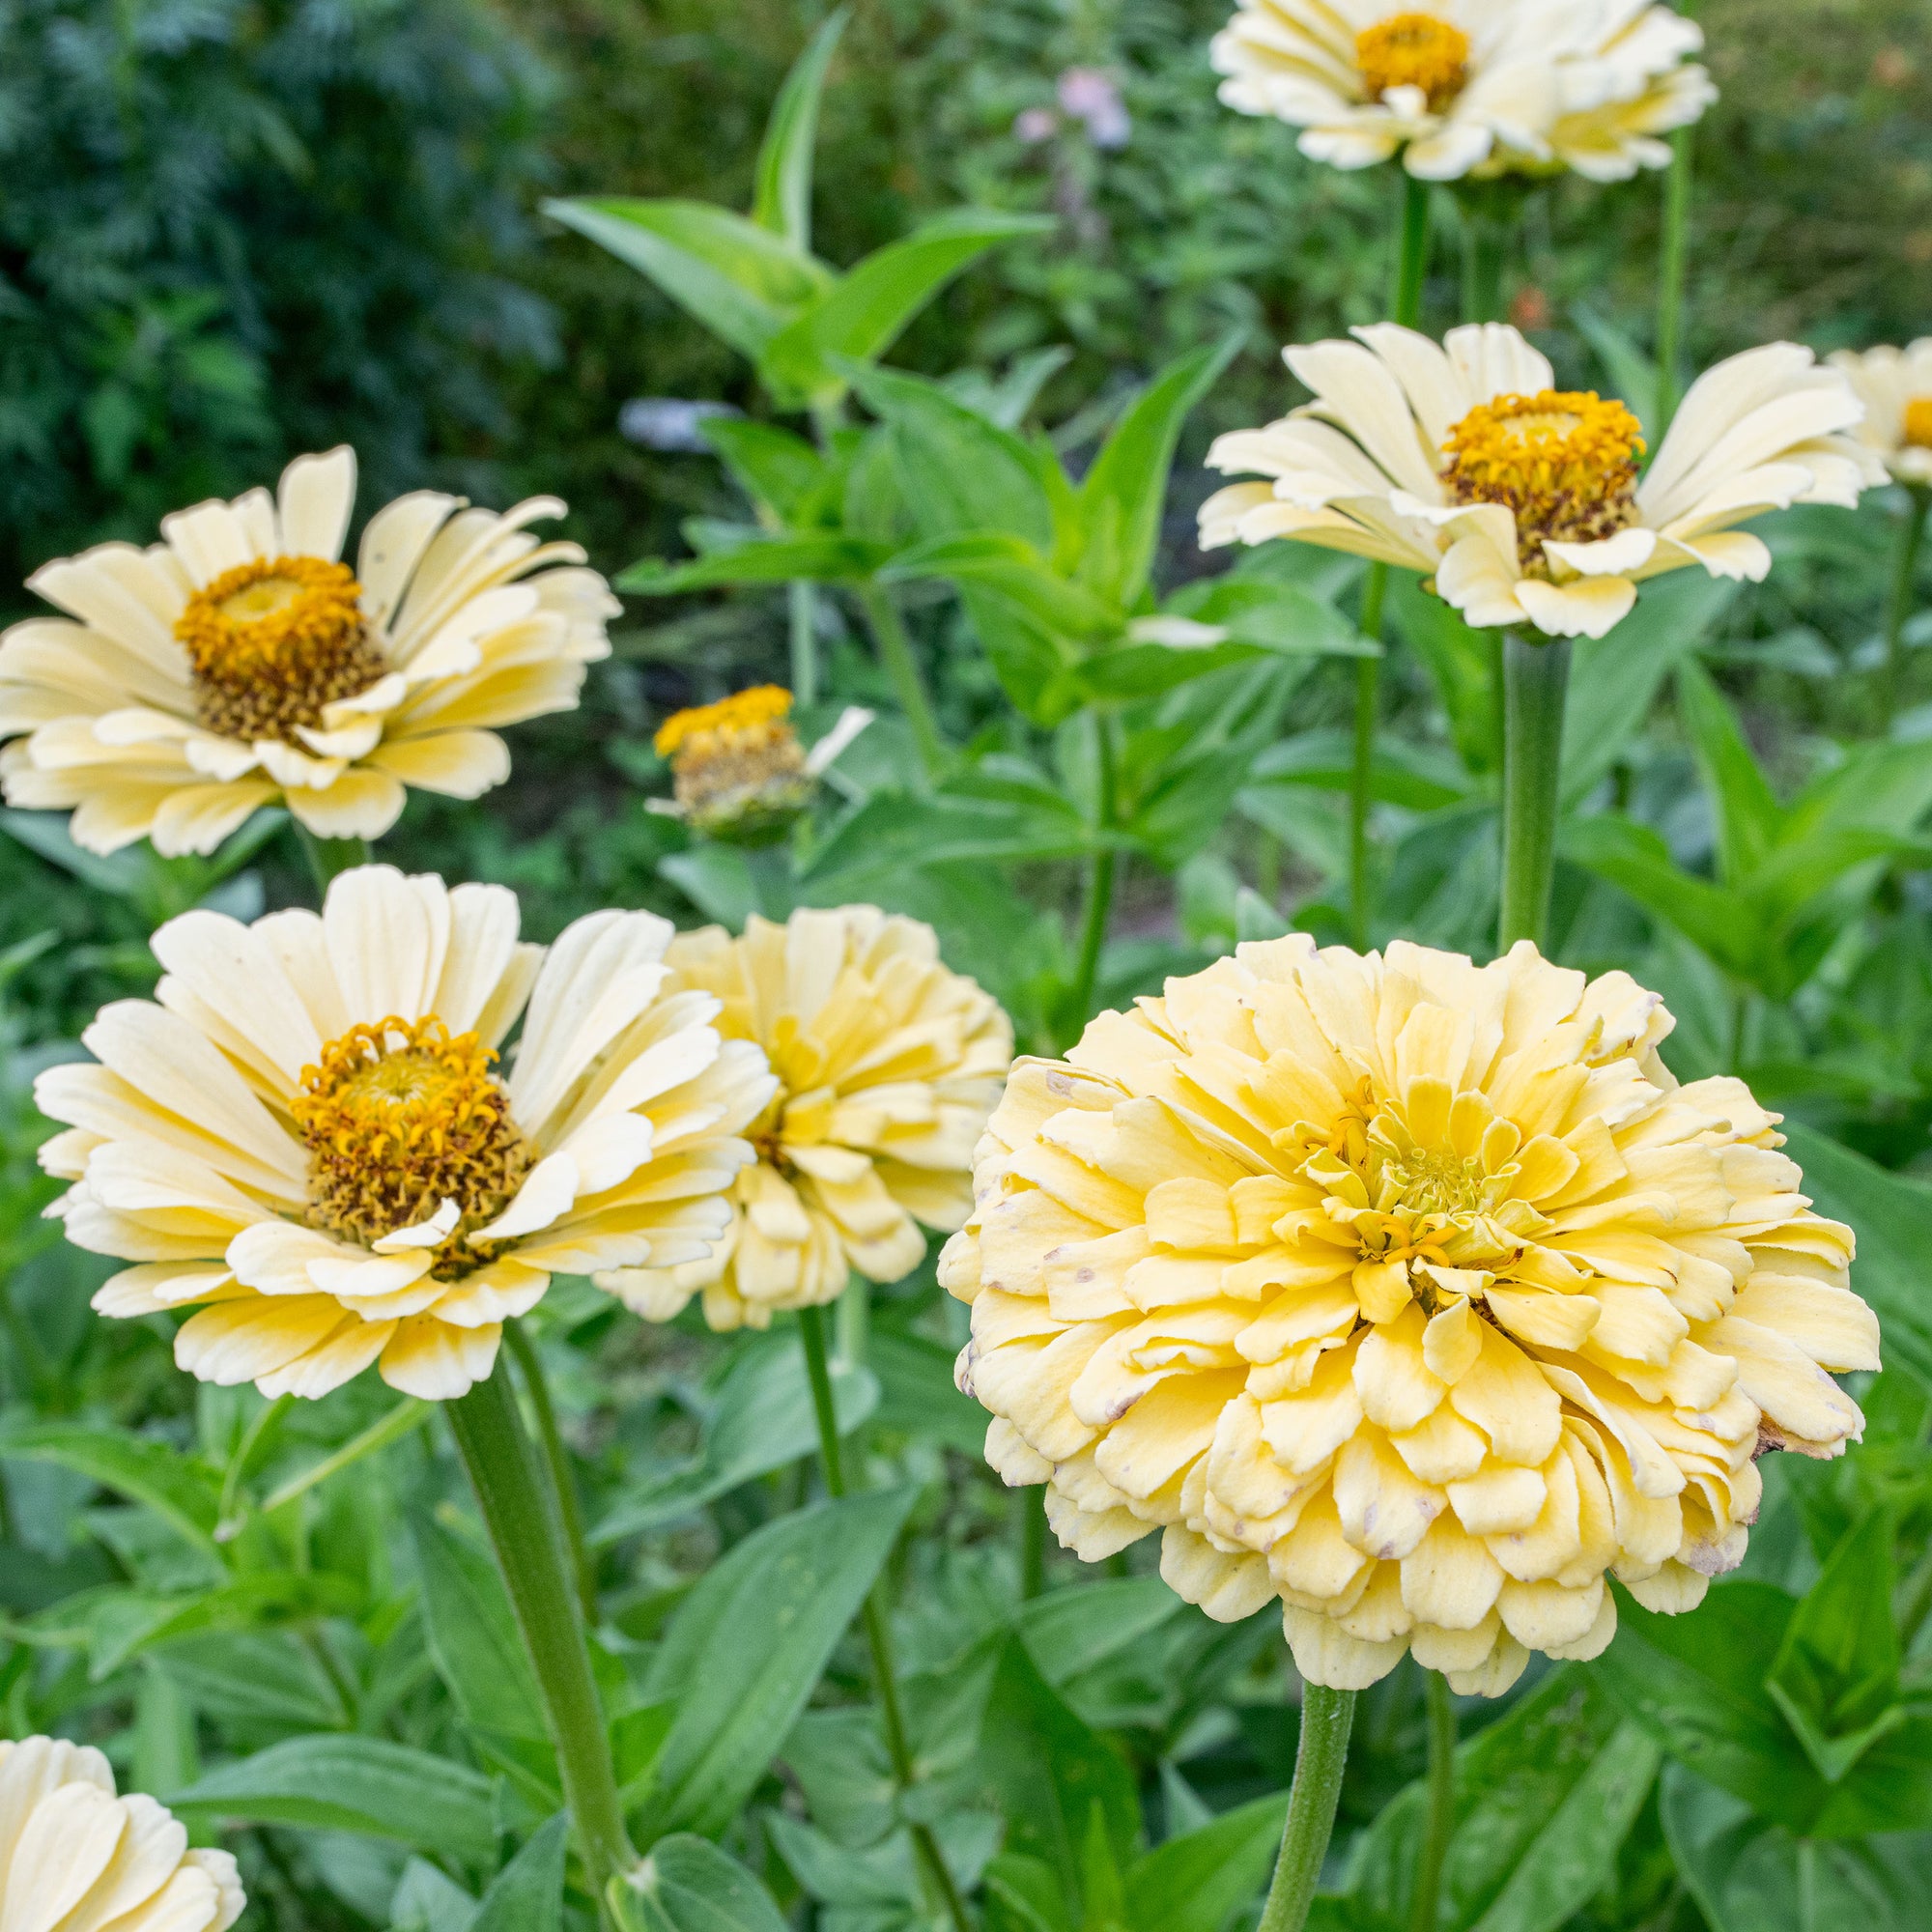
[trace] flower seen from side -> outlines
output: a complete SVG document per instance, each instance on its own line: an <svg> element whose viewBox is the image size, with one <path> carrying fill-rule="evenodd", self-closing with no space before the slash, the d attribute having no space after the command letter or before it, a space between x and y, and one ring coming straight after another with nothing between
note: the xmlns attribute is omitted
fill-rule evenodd
<svg viewBox="0 0 1932 1932"><path fill-rule="evenodd" d="M1631 611L1640 581L1695 564L1716 577L1762 581L1772 560L1765 543L1736 526L1764 512L1801 502L1852 506L1884 470L1854 432L1864 409L1842 370L1817 364L1809 349L1779 342L1720 362L1692 384L1649 467L1641 425L1624 405L1592 392L1557 391L1549 362L1514 328L1497 323L1452 329L1442 343L1393 324L1354 329L1355 339L1289 348L1284 360L1315 397L1273 424L1218 438L1208 461L1225 472L1259 471L1271 481L1236 483L1214 494L1200 512L1203 547L1293 538L1428 574L1434 589L1477 628L1528 625L1547 635L1602 637Z"/></svg>
<svg viewBox="0 0 1932 1932"><path fill-rule="evenodd" d="M11 805L71 811L71 834L84 848L106 853L147 835L161 854L209 853L259 808L279 801L315 836L377 838L397 820L410 785L469 800L506 779L510 755L496 727L575 706L587 664L609 655L604 623L620 608L574 543L542 543L526 526L564 511L555 498L533 498L501 515L429 490L399 497L368 522L353 570L341 557L356 489L355 453L344 447L291 463L274 497L259 488L230 502L212 500L163 519L161 543L146 548L113 542L42 567L28 585L68 615L18 622L0 643L0 771Z"/></svg>
<svg viewBox="0 0 1932 1932"><path fill-rule="evenodd" d="M782 925L753 916L739 940L716 926L678 936L667 954L678 987L719 1003L716 1024L730 1040L753 1041L767 1053L778 1086L750 1133L759 1157L736 1178L731 1232L707 1260L604 1271L594 1278L650 1320L668 1320L698 1294L712 1328L767 1327L775 1312L830 1303L855 1271L873 1281L894 1282L918 1265L926 1249L922 1228L954 1231L972 1208L972 1156L1011 1060L1011 1026L997 1003L972 980L945 967L931 927L868 906L798 911Z"/></svg>
<svg viewBox="0 0 1932 1932"><path fill-rule="evenodd" d="M118 1795L112 1770L100 1750L40 1735L15 1742L0 1741L0 1932L227 1932L246 1904L234 1858L225 1851L189 1848L186 1831L158 1802L142 1794Z"/></svg>
<svg viewBox="0 0 1932 1932"><path fill-rule="evenodd" d="M1649 0L1438 0L1420 10L1388 5L1384 0L1241 0L1237 12L1211 44L1223 102L1240 112L1276 118L1301 129L1298 146L1312 158L1343 168L1362 168L1396 157L1418 179L1446 181L1575 170L1594 180L1620 180L1668 161L1669 149L1659 137L1698 118L1716 96L1705 70L1688 59L1703 45L1696 24Z"/></svg>
<svg viewBox="0 0 1932 1932"><path fill-rule="evenodd" d="M294 909L245 923L203 909L169 922L152 942L164 970L156 997L107 1006L83 1037L96 1064L52 1067L36 1084L40 1110L70 1126L43 1146L43 1165L74 1184L50 1208L76 1245L133 1263L100 1289L94 1307L112 1318L193 1310L175 1339L179 1364L212 1383L254 1382L265 1395L322 1396L374 1363L392 1387L430 1400L454 1399L491 1372L504 1322L537 1304L554 1272L700 1259L731 1222L725 1192L753 1151L740 1136L765 1106L774 1085L756 1047L721 1037L714 996L669 986L669 923L646 913L600 912L574 923L550 949L520 942L518 902L509 891L365 866L333 880L321 915ZM498 1053L521 1019L507 1068Z"/></svg>
<svg viewBox="0 0 1932 1932"><path fill-rule="evenodd" d="M1829 360L1842 372L1866 408L1858 435L1898 483L1932 488L1932 336L1926 336L1902 349L1881 346L1861 353L1838 351Z"/></svg>
<svg viewBox="0 0 1932 1932"><path fill-rule="evenodd" d="M986 1456L1010 1484L1047 1483L1047 1515L1065 1546L1095 1561L1160 1528L1166 1580L1218 1619L1244 1618L1277 1596L1303 1676L1335 1689L1366 1687L1409 1651L1464 1693L1498 1694L1533 1651L1587 1659L1614 1634L1613 1575L1652 1610L1684 1611L1743 1556L1768 1448L1833 1457L1862 1430L1861 1412L1828 1373L1879 1366L1877 1322L1849 1285L1852 1231L1814 1213L1768 1115L1735 1078L1678 1085L1656 1053L1672 1023L1658 998L1618 972L1593 980L1547 963L1527 942L1489 966L1404 943L1365 956L1297 937L1253 945L1124 1013L1101 1014L1064 1062L1019 1061L977 1159L975 1212L942 1256L941 1281L973 1309L959 1382L992 1411Z"/></svg>

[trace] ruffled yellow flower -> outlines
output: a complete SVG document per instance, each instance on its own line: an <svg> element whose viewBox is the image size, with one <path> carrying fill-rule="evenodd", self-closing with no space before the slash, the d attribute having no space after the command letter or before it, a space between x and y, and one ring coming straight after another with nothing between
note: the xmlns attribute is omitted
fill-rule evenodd
<svg viewBox="0 0 1932 1932"><path fill-rule="evenodd" d="M118 1798L112 1769L99 1750L43 1736L0 1743L0 1932L227 1932L246 1904L233 1856L220 1850L189 1849L186 1831L156 1801L139 1793Z"/></svg>
<svg viewBox="0 0 1932 1932"><path fill-rule="evenodd" d="M1735 526L1796 502L1852 505L1885 471L1852 432L1865 410L1841 370L1817 366L1809 349L1776 343L1726 359L1692 384L1648 469L1639 422L1622 404L1588 392L1555 391L1550 364L1512 327L1495 324L1454 328L1442 343L1386 323L1353 330L1357 339L1286 349L1283 359L1316 398L1264 428L1222 435L1208 461L1223 472L1259 471L1272 481L1236 483L1212 495L1199 515L1203 548L1286 537L1431 574L1435 590L1476 627L1528 626L1551 636L1604 636L1633 609L1638 582L1693 564L1718 577L1762 581L1772 560L1764 542Z"/></svg>
<svg viewBox="0 0 1932 1932"><path fill-rule="evenodd" d="M783 926L753 916L740 940L716 926L678 936L667 955L678 987L704 993L722 1005L716 1023L728 1039L756 1042L767 1053L779 1086L751 1132L760 1157L736 1179L732 1229L707 1261L600 1272L593 1278L650 1320L668 1320L699 1293L712 1328L767 1327L775 1311L828 1304L856 1271L873 1281L895 1281L919 1264L926 1249L921 1227L956 1230L972 1207L972 1155L1011 1061L1012 1029L1001 1008L972 980L944 967L931 927L866 906L797 911Z"/></svg>
<svg viewBox="0 0 1932 1932"><path fill-rule="evenodd" d="M1377 0L1240 0L1237 13L1211 44L1223 102L1242 113L1273 117L1303 129L1297 144L1309 157L1344 168L1365 167L1397 156L1416 179L1447 180L1572 169L1597 181L1621 180L1669 160L1659 135L1696 120L1717 96L1704 70L1686 59L1703 45L1698 26L1650 0L1435 0L1418 10Z"/></svg>
<svg viewBox="0 0 1932 1932"><path fill-rule="evenodd" d="M42 567L28 585L78 621L34 617L0 639L0 739L15 739L0 755L7 800L16 807L73 810L71 833L81 846L106 853L147 835L160 853L211 852L258 808L279 800L317 837L378 837L396 821L409 786L472 799L508 777L509 752L494 727L574 706L588 664L609 655L604 624L620 608L575 544L539 542L524 526L564 511L556 498L532 498L501 516L435 492L414 492L381 510L366 526L354 572L340 559L355 491L355 453L346 447L291 463L274 499L259 488L229 503L213 500L163 519L163 542L146 550L114 542Z"/></svg>
<svg viewBox="0 0 1932 1932"><path fill-rule="evenodd" d="M1532 1651L1594 1657L1615 1631L1608 1572L1654 1610L1687 1610L1742 1554L1762 1489L1753 1459L1769 1447L1835 1456L1863 1418L1827 1372L1879 1366L1877 1323L1848 1284L1852 1231L1814 1214L1768 1116L1735 1078L1678 1086L1655 1052L1673 1022L1657 998L1618 972L1594 980L1547 963L1527 942L1490 966L1403 943L1365 957L1294 937L1253 945L1124 1013L1097 1017L1065 1062L1020 1061L977 1158L975 1214L942 1256L941 1281L973 1308L959 1383L992 1411L987 1458L1010 1484L1048 1483L1047 1512L1064 1545L1095 1561L1161 1527L1163 1577L1186 1599L1230 1621L1279 1596L1298 1668L1332 1689L1366 1687L1410 1651L1465 1693L1505 1690Z"/></svg>
<svg viewBox="0 0 1932 1932"><path fill-rule="evenodd" d="M1932 336L1925 336L1906 348L1877 347L1861 354L1840 350L1829 359L1843 372L1866 409L1858 432L1861 440L1874 453L1898 483L1932 488Z"/></svg>
<svg viewBox="0 0 1932 1932"><path fill-rule="evenodd" d="M428 1400L454 1399L491 1372L504 1321L528 1312L555 1272L699 1259L731 1221L724 1194L753 1151L740 1135L767 1104L774 1084L757 1048L720 1037L715 997L668 985L669 923L647 913L600 912L574 923L550 949L518 942L518 902L509 891L364 867L333 880L323 912L282 911L248 924L204 910L162 925L152 945L165 971L156 998L105 1007L83 1037L98 1064L49 1068L35 1089L42 1112L71 1126L43 1147L43 1165L75 1183L50 1209L77 1245L135 1263L101 1288L94 1307L118 1318L195 1307L176 1337L178 1363L207 1381L318 1398L375 1363L391 1386ZM498 1048L522 1017L511 1068L498 1073Z"/></svg>

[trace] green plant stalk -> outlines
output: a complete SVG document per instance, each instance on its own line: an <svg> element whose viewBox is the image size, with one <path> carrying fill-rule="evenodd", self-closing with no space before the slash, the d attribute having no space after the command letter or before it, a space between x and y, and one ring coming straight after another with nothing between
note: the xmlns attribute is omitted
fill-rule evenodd
<svg viewBox="0 0 1932 1932"><path fill-rule="evenodd" d="M1568 639L1530 640L1513 630L1503 636L1504 682L1504 740L1501 901L1498 942L1501 952L1522 938L1547 951L1558 810L1561 746L1572 649Z"/></svg>
<svg viewBox="0 0 1932 1932"><path fill-rule="evenodd" d="M929 780L943 775L947 753L932 704L909 637L891 592L882 586L867 582L858 587L857 596L871 630L883 665L912 732L923 767Z"/></svg>
<svg viewBox="0 0 1932 1932"><path fill-rule="evenodd" d="M1908 484L1907 500L1899 523L1886 618L1882 733L1889 736L1897 713L1903 683L1905 661L1904 632L1912 611L1918 554L1932 505L1932 486Z"/></svg>
<svg viewBox="0 0 1932 1932"><path fill-rule="evenodd" d="M271 1514L365 1456L400 1439L428 1419L434 1406L413 1398L407 1398L386 1414L337 1450L282 1485L259 1505L262 1515Z"/></svg>
<svg viewBox="0 0 1932 1932"><path fill-rule="evenodd" d="M1357 1692L1306 1684L1303 1693L1299 1743L1285 1829L1274 1875L1257 1932L1300 1932L1306 1921L1332 1832L1347 1757Z"/></svg>
<svg viewBox="0 0 1932 1932"><path fill-rule="evenodd" d="M1483 323L1502 321L1502 286L1509 233L1506 227L1487 213L1471 212L1465 202L1463 242L1462 304L1465 323Z"/></svg>
<svg viewBox="0 0 1932 1932"><path fill-rule="evenodd" d="M837 1302L836 1330L838 1359L848 1368L862 1368L867 1360L870 1332L871 1282L855 1270L848 1279L847 1286Z"/></svg>
<svg viewBox="0 0 1932 1932"><path fill-rule="evenodd" d="M1117 870L1117 854L1109 844L1094 854L1089 863L1080 938L1071 999L1071 1030L1066 1045L1077 1039L1090 1017L1110 914ZM1091 714L1097 762L1096 830L1103 838L1111 835L1118 806L1112 731L1107 718L1097 711Z"/></svg>
<svg viewBox="0 0 1932 1932"><path fill-rule="evenodd" d="M541 1695L563 1786L594 1894L602 1896L611 1879L630 1874L639 1862L626 1832L606 1729L576 1594L550 1501L516 1407L508 1374L499 1370L443 1407L485 1520Z"/></svg>
<svg viewBox="0 0 1932 1932"><path fill-rule="evenodd" d="M214 1533L216 1543L231 1542L242 1527L242 1489L265 1438L277 1432L296 1398L284 1394L256 1414L236 1448L225 1470Z"/></svg>
<svg viewBox="0 0 1932 1932"><path fill-rule="evenodd" d="M1442 1869L1454 1822L1454 1762L1457 1740L1457 1722L1446 1680L1437 1670L1424 1669L1428 1722L1428 1802L1424 1837L1418 1861L1416 1883L1410 1918L1410 1932L1435 1932Z"/></svg>
<svg viewBox="0 0 1932 1932"><path fill-rule="evenodd" d="M889 1628L877 1586L867 1597L861 1615L871 1658L884 1735L897 1789L903 1795L915 1782L915 1768L898 1694ZM810 1306L799 1310L799 1322L820 1442L821 1462L827 1492L836 1499L847 1493L828 1359L822 1308ZM908 1828L917 1854L938 1894L956 1932L973 1932L965 1904L929 1825L909 1821Z"/></svg>
<svg viewBox="0 0 1932 1932"><path fill-rule="evenodd" d="M1023 1603L1032 1601L1043 1594L1046 1552L1049 1529L1045 1509L1045 1490L1043 1485L1028 1485L1013 1491L1018 1539L1019 1594Z"/></svg>
<svg viewBox="0 0 1932 1932"><path fill-rule="evenodd" d="M814 629L814 585L809 581L793 581L789 586L789 646L791 688L796 704L802 709L811 706L817 699L817 655Z"/></svg>
<svg viewBox="0 0 1932 1932"><path fill-rule="evenodd" d="M577 1586L580 1607L587 1627L594 1628L599 1620L595 1573L588 1554L580 1495L558 1426L554 1406L538 1353L521 1321L506 1322L504 1333L528 1396L538 1427L538 1438L549 1474L558 1528Z"/></svg>
<svg viewBox="0 0 1932 1932"><path fill-rule="evenodd" d="M316 881L319 895L326 896L329 883L342 872L369 863L372 855L369 841L361 838L327 838L318 837L298 819L290 819Z"/></svg>
<svg viewBox="0 0 1932 1932"><path fill-rule="evenodd" d="M1656 447L1669 425L1679 400L1678 382L1688 254L1688 230L1691 194L1692 128L1681 128L1671 135L1672 156L1664 181L1656 338L1658 372L1657 422L1653 425L1652 448Z"/></svg>

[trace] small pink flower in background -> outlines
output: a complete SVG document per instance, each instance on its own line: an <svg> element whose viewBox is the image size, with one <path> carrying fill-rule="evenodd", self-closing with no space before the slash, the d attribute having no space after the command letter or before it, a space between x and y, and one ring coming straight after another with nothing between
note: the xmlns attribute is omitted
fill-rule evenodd
<svg viewBox="0 0 1932 1932"><path fill-rule="evenodd" d="M1012 128L1013 135L1024 146L1037 146L1053 139L1059 130L1058 118L1050 108L1036 106L1021 111L1015 118Z"/></svg>
<svg viewBox="0 0 1932 1932"><path fill-rule="evenodd" d="M1114 150L1127 146L1133 126L1115 80L1098 70L1074 66L1063 71L1057 85L1058 99L1065 113L1083 122L1095 148Z"/></svg>

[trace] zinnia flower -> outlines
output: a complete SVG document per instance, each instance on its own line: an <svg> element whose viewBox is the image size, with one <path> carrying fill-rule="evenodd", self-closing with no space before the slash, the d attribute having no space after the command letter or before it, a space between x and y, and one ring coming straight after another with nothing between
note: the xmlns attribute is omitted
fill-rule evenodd
<svg viewBox="0 0 1932 1932"><path fill-rule="evenodd" d="M1695 120L1716 95L1703 69L1684 63L1703 43L1696 25L1647 0L1438 0L1425 11L1391 10L1380 0L1240 0L1239 10L1210 47L1224 103L1243 113L1274 117L1303 129L1297 145L1309 157L1344 168L1361 168L1400 156L1408 174L1431 181L1574 168L1595 180L1617 180L1669 158L1657 134Z"/></svg>
<svg viewBox="0 0 1932 1932"><path fill-rule="evenodd" d="M41 1735L18 1742L0 1741L0 1932L227 1932L246 1904L233 1857L222 1850L189 1849L186 1832L159 1803L141 1794L117 1797L113 1771L99 1749Z"/></svg>
<svg viewBox="0 0 1932 1932"><path fill-rule="evenodd" d="M258 808L279 799L317 837L378 837L396 821L410 784L467 800L508 777L509 752L492 727L574 706L588 663L609 655L603 623L620 608L575 544L542 544L523 526L564 510L555 498L532 498L502 516L427 490L400 497L369 521L353 573L340 559L355 489L355 457L346 446L290 464L275 499L258 488L228 504L214 499L163 519L161 545L106 544L37 570L28 586L79 621L33 617L0 639L0 738L17 737L0 757L7 800L15 807L72 810L71 837L88 849L106 853L147 835L161 854L212 851Z"/></svg>
<svg viewBox="0 0 1932 1932"><path fill-rule="evenodd" d="M156 1000L111 1004L82 1037L99 1064L59 1065L41 1075L35 1097L47 1117L73 1124L43 1147L43 1165L75 1183L51 1208L77 1245L136 1263L105 1283L93 1305L112 1317L196 1307L175 1340L178 1363L209 1382L254 1381L265 1395L322 1396L376 1361L391 1386L429 1400L455 1398L492 1371L503 1321L535 1306L554 1272L698 1259L731 1219L723 1193L753 1151L738 1135L766 1103L773 1084L756 1048L720 1038L715 997L668 986L668 922L645 913L600 912L574 923L549 950L518 942L518 902L508 891L366 866L333 880L322 914L284 910L247 924L202 909L169 922L152 941L165 971ZM497 1048L523 1016L512 1069L498 1075Z"/></svg>
<svg viewBox="0 0 1932 1932"><path fill-rule="evenodd" d="M1353 330L1357 339L1287 349L1284 360L1316 398L1267 427L1219 437L1208 461L1222 471L1259 470L1274 480L1221 489L1201 510L1203 547L1286 536L1434 575L1434 589L1476 627L1529 625L1548 635L1602 637L1632 610L1638 581L1694 564L1719 577L1762 581L1772 560L1764 542L1735 526L1794 502L1856 505L1861 489L1884 478L1875 458L1851 435L1864 409L1841 371L1816 365L1810 350L1781 342L1743 353L1707 371L1689 390L1654 461L1640 472L1645 443L1638 421L1622 404L1589 392L1557 392L1548 361L1509 326L1492 324L1452 329L1443 343L1389 323Z"/></svg>
<svg viewBox="0 0 1932 1932"><path fill-rule="evenodd" d="M987 1458L1010 1484L1048 1482L1047 1513L1064 1545L1095 1561L1161 1527L1163 1577L1185 1598L1231 1621L1279 1596L1297 1666L1314 1683L1360 1689L1412 1652L1464 1693L1505 1690L1532 1651L1594 1657L1615 1630L1606 1571L1654 1610L1685 1610L1741 1558L1762 1489L1753 1458L1769 1447L1835 1456L1863 1418L1826 1371L1879 1367L1876 1321L1848 1285L1852 1232L1812 1212L1769 1115L1730 1077L1679 1086L1655 1052L1673 1022L1657 998L1618 972L1593 980L1545 962L1527 942L1490 966L1403 943L1365 957L1299 936L1251 945L1126 1013L1101 1014L1065 1062L1020 1061L978 1155L975 1214L942 1256L941 1281L973 1308L959 1383L992 1411Z"/></svg>
<svg viewBox="0 0 1932 1932"><path fill-rule="evenodd" d="M753 916L740 940L714 926L676 937L668 954L678 988L697 990L722 1006L715 1022L728 1039L758 1042L768 1056L779 1085L751 1133L760 1157L735 1180L732 1229L707 1260L599 1273L594 1279L651 1320L668 1320L698 1293L712 1328L768 1327L773 1312L825 1304L839 1295L854 1269L872 1281L894 1282L919 1264L926 1249L922 1228L958 1229L972 1207L972 1156L1011 1060L1012 1031L1004 1011L976 982L944 967L931 927L868 906L797 911L783 926Z"/></svg>
<svg viewBox="0 0 1932 1932"><path fill-rule="evenodd" d="M1917 340L1907 348L1877 347L1861 354L1838 351L1829 360L1843 373L1866 408L1858 435L1898 482L1920 487L1932 486L1932 335Z"/></svg>

